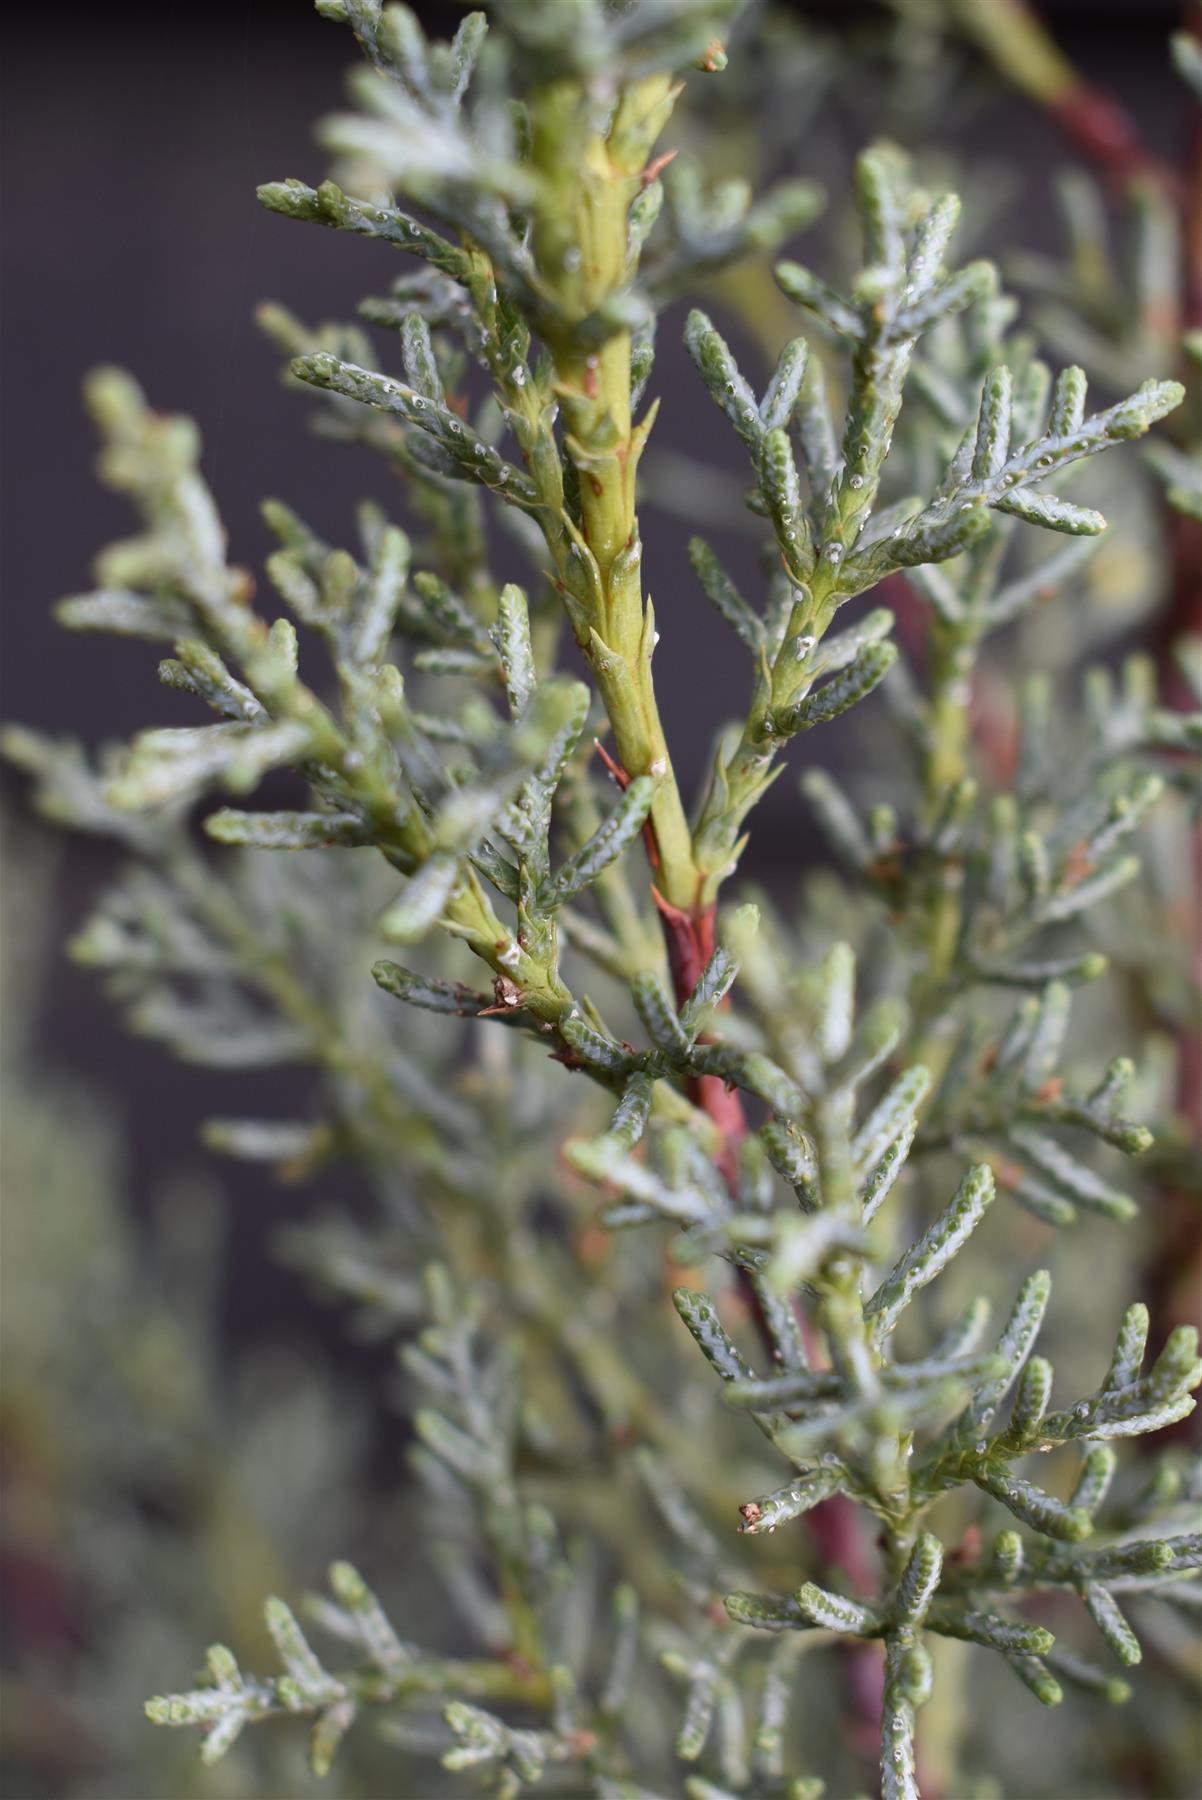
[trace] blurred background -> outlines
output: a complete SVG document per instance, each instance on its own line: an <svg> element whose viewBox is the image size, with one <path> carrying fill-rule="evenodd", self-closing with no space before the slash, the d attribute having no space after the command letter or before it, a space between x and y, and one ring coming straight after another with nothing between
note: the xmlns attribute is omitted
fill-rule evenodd
<svg viewBox="0 0 1202 1800"><path fill-rule="evenodd" d="M270 1252L271 1227L314 1201L278 1192L251 1170L211 1165L195 1142L200 1120L228 1108L230 1077L174 1064L158 1044L126 1034L91 974L65 961L59 947L113 867L105 845L55 841L26 818L20 782L5 774L5 1328L18 1396L5 1428L21 1469L0 1542L9 1580L2 1651L12 1682L1 1742L7 1797L238 1794L234 1775L194 1773L192 1744L144 1731L137 1709L166 1659L181 1678L219 1606L201 1570L176 1568L189 1528L190 1484L215 1457L235 1465L263 1537L230 1530L219 1565L234 1615L273 1583L266 1546L279 1524L298 1559L356 1548L336 1532L348 1498L332 1478L356 1458L386 1495L397 1474L396 1434L370 1393L386 1388L387 1351L347 1347L340 1324ZM354 43L301 0L105 7L61 2L10 21L3 70L4 234L0 717L94 742L174 719L149 647L62 634L50 615L55 599L86 588L93 549L127 529L123 507L92 479L93 443L78 400L82 374L99 360L130 367L156 405L196 417L236 560L254 569L269 547L257 506L269 494L289 501L335 542L346 540L357 501L390 498L381 465L308 435L305 403L279 383L278 356L253 323L256 302L276 298L310 321L344 316L397 272L383 248L293 226L255 204L256 182L325 172L310 127L337 102ZM1038 256L1063 256L1067 239L1057 174L1088 161L1050 111L1022 92L940 0L896 6L800 0L787 9L792 77L774 96L762 173L785 165L826 185L838 219L853 150L882 131L914 144L974 198L965 253L1012 257L1018 292ZM661 330L655 385L670 399L657 429L647 583L685 671L664 698L665 721L686 788L699 777L714 724L730 706L724 625L700 604L685 562L681 459L699 440L715 443L715 504L726 504L737 463L667 319ZM1149 154L1183 169L1197 140L1188 92L1169 71L1166 43L1182 12L1172 0L1045 0L1036 11L1084 82L1113 96ZM61 1447L30 1399L41 1383L95 1422L98 1440L83 1447L126 1506L98 1504L67 1524ZM121 1432L120 1318L148 1332L162 1386L148 1415ZM789 782L767 804L752 873L771 883L805 858ZM1139 563L1115 601L1114 642L1149 633L1171 599L1172 573ZM747 363L783 334L732 285L712 300ZM290 1490L308 1495L303 1527L272 1480L278 1443L307 1435L326 1451ZM82 1345L106 1344L104 1371L63 1340L52 1296L64 1268L79 1276ZM179 1477L169 1495L144 1489L138 1472L168 1445ZM104 1570L85 1607L75 1586L74 1563ZM745 166L748 145L734 126L724 141L732 172ZM293 1084L274 1074L258 1083L262 1111ZM424 21L452 29L460 8L423 6ZM53 1192L81 1203L56 1224L46 1207ZM1120 244L1124 213L1115 185L1103 189ZM698 679L715 700L706 717L685 697ZM98 1619L109 1647L105 1682L93 1656ZM835 236L805 254L839 266ZM244 1598L226 1550L247 1561Z"/></svg>
<svg viewBox="0 0 1202 1800"><path fill-rule="evenodd" d="M330 449L305 431L305 402L279 384L279 356L254 325L256 303L279 299L307 320L350 316L361 293L381 290L397 269L385 248L295 227L257 206L259 181L324 172L311 126L339 101L354 42L302 0L97 7L64 1L52 10L28 9L9 27L3 69L4 232L2 479L0 717L95 742L175 717L149 654L105 637L69 638L53 622L52 602L87 587L90 555L128 525L123 505L92 478L93 440L79 398L83 373L100 360L130 368L158 407L191 413L204 433L206 470L230 532L232 558L254 569L270 547L257 507L270 494L296 505L336 542L345 540L357 501L387 497L388 476L365 452ZM940 0L903 9L844 0L797 0L787 11L812 42L804 79L782 97L776 157L827 186L836 216L851 152L884 128L942 151L976 189L972 246L1063 254L1065 233L1055 194L1056 171L1081 161L1054 120L1006 84L962 34L939 35ZM39 1013L38 1038L68 1065L104 1082L114 1111L138 1122L129 1144L136 1192L190 1140L192 1122L214 1103L202 1072L181 1070L119 1031L91 976L53 960ZM1168 71L1166 42L1182 11L1176 0L1048 0L1037 9L1083 79L1115 97L1151 151L1179 165L1189 153L1191 97ZM716 672L714 713L699 716L683 680L664 696L665 721L686 788L697 781L724 698L725 626L700 602L681 553L692 522L666 514L649 544L649 591L687 669ZM670 314L660 333L656 383L672 397L655 435L663 490L672 493L672 460L704 433L722 467L739 468L733 443L710 430L709 400L687 364ZM71 841L56 891L75 920L108 867L106 847ZM779 831L761 831L756 855L796 864L792 797L780 783L769 798ZM453 29L461 8L418 7L432 29ZM725 319L740 352L751 350L745 321ZM730 136L730 165L739 167L745 146ZM987 0L984 10L1002 16L1007 0Z"/></svg>

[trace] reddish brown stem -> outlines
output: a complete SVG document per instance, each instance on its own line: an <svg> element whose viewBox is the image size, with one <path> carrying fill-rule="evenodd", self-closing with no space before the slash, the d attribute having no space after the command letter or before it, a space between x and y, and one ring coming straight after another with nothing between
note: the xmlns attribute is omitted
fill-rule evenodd
<svg viewBox="0 0 1202 1800"><path fill-rule="evenodd" d="M1150 181L1174 197L1180 192L1178 179L1172 167L1147 149L1134 120L1118 102L1101 90L1079 79L1059 98L1049 105L1048 111L1078 151L1112 179L1125 186L1138 181Z"/></svg>
<svg viewBox="0 0 1202 1800"><path fill-rule="evenodd" d="M1055 121L1077 150L1103 173L1120 184L1151 181L1176 200L1181 194L1176 171L1146 147L1135 120L1113 96L1083 79L1049 33L1037 9L1026 0L977 0L977 4L965 4L966 29L1003 77L1041 107Z"/></svg>
<svg viewBox="0 0 1202 1800"><path fill-rule="evenodd" d="M690 996L715 948L716 907L712 905L699 913L689 914L669 904L653 885L652 892L663 927L675 999L678 1007ZM737 1150L748 1129L740 1095L719 1077L706 1075L691 1078L689 1084L690 1098L712 1120L722 1137L718 1160L726 1184L733 1192L737 1185Z"/></svg>
<svg viewBox="0 0 1202 1800"><path fill-rule="evenodd" d="M1202 117L1195 114L1185 155L1185 176L1183 196L1183 307L1185 328L1202 328ZM1195 11L1191 27L1193 36L1202 45L1202 14Z"/></svg>
<svg viewBox="0 0 1202 1800"><path fill-rule="evenodd" d="M846 1496L837 1495L817 1506L806 1516L811 1538L824 1564L844 1571L857 1594L872 1591L874 1568L860 1515ZM653 886L652 891L663 928L675 998L678 1008L690 996L715 947L716 906L691 915L669 904ZM850 1740L854 1753L875 1766L882 1714L884 1667L876 1647L871 1642L846 1645L843 1660L850 1705ZM689 1081L690 1098L708 1115L720 1134L721 1144L716 1161L732 1193L738 1185L738 1147L747 1133L747 1121L740 1094L716 1076L699 1076ZM757 1294L745 1271L739 1271L739 1294L754 1319L769 1356L774 1352L773 1340Z"/></svg>
<svg viewBox="0 0 1202 1800"><path fill-rule="evenodd" d="M1183 1183L1162 1185L1160 1192L1160 1245L1146 1273L1146 1291L1153 1316L1171 1326L1182 1323L1202 1324L1199 1295L1202 1290L1202 1217L1187 1178ZM1186 711L1192 702L1188 690L1171 656L1180 638L1202 631L1202 524L1190 517L1173 512L1169 516L1172 579L1168 603L1158 636L1157 651L1169 704ZM1202 117L1195 116L1186 152L1182 212L1183 285L1182 309L1185 328L1202 329ZM1202 1143L1202 1034L1196 1018L1186 1017L1178 1029L1178 1112L1190 1146L1196 1151ZM1187 914L1182 926L1191 938L1190 979L1196 988L1202 985L1202 941L1198 938L1196 914L1202 889L1202 827L1192 826ZM1202 43L1202 7L1190 6L1185 26ZM1190 1437L1197 1428L1184 1421L1170 1429L1173 1436Z"/></svg>

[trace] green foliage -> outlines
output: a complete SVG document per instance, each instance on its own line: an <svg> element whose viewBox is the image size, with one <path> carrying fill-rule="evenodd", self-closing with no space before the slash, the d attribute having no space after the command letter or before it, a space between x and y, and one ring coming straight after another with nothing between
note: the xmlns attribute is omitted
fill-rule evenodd
<svg viewBox="0 0 1202 1800"><path fill-rule="evenodd" d="M760 201L658 151L686 75L724 69L728 0L499 4L434 44L405 6L318 0L365 51L351 112L324 125L338 183L272 182L259 195L271 212L385 242L420 261L361 316L398 340L393 374L361 325L308 327L275 307L262 317L327 436L368 446L403 478L412 531L363 506L353 549L336 548L277 500L266 578L294 620L260 615L249 574L231 566L191 423L153 413L127 375L101 370L87 384L105 482L133 502L141 529L97 558L95 591L61 603L63 625L172 645L159 677L217 721L151 730L97 759L14 727L5 742L52 820L115 838L131 861L73 946L110 977L135 1029L219 1070L304 1064L321 1078L312 1114L211 1120L208 1147L300 1177L355 1158L388 1221L389 1255L345 1219L295 1230L286 1253L400 1348L424 1531L463 1629L427 1609L410 1643L368 1581L341 1561L301 1622L278 1597L263 1614L280 1672L252 1677L218 1644L196 1686L148 1702L154 1723L200 1728L207 1763L265 1718L304 1717L319 1777L365 1712L397 1750L515 1797L524 1788L634 1800L682 1777L691 1800L814 1798L800 1658L840 1645L858 1739L838 1777L861 1784L864 1727L879 1738L883 1794L918 1795L923 1707L959 1706L951 1641L988 1650L1047 1706L1069 1685L1118 1704L1129 1683L1071 1647L1077 1618L1122 1668L1198 1597L1197 1480L1170 1451L1140 1498L1112 1446L1185 1419L1202 1375L1194 1333L1179 1325L1148 1364L1146 1309L1130 1305L1101 1385L1064 1405L1041 1335L1052 1285L1023 1232L1127 1225L1141 1210L1121 1159L1171 1157L1143 1123L1167 1084L1075 1022L1112 968L1147 974L1136 893L1195 803L1202 716L1174 709L1143 659L1062 681L1024 676L1006 750L993 754L971 704L1042 601L1089 616L1083 577L1107 520L1060 490L1099 454L1150 433L1182 400L1178 382L1123 376L1126 397L1092 411L1075 361L1053 381L987 262L951 259L960 202L926 189L894 146L865 150L854 173L862 265L840 288L790 259L775 274L803 329L774 357L762 398L705 312L688 313L685 347L751 468L745 508L766 554L762 604L745 599L705 540L689 546L694 574L752 661L746 714L721 732L698 805L682 799L655 696L672 667L642 585L637 473L658 402L639 416L662 306L745 256L773 254L817 212L816 189L788 181ZM796 927L767 899L716 912L785 745L861 707L845 730L894 733L869 805L834 781L809 735L803 791L846 876L810 886ZM291 806L209 810L203 855L187 829L197 801L248 794L285 770ZM993 1337L988 1259L1009 1232L1026 1270ZM900 652L894 601L919 602L922 654ZM1181 506L1180 454L1159 437L1156 455ZM1070 1394L1097 1331L1070 1332ZM1149 976L1150 1007L1174 1021L1164 966ZM689 1336L718 1386L690 1372ZM883 582L891 605L852 606ZM1047 554L1035 527L1071 540Z"/></svg>

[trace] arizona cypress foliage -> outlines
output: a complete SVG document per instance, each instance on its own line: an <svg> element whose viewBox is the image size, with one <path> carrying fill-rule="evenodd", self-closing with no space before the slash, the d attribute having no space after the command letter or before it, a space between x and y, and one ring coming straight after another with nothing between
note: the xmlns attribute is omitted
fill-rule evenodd
<svg viewBox="0 0 1202 1800"><path fill-rule="evenodd" d="M863 1787L869 1737L889 1799L926 1792L923 1710L973 1657L994 1659L1046 1706L1123 1702L1130 1668L1198 1605L1199 1485L1176 1454L1127 1444L1183 1421L1202 1375L1194 1332L1149 1321L1133 1263L1128 1310L1089 1318L1085 1385L1058 1382L1041 1333L1062 1286L1088 1280L1091 1236L1130 1225L1157 1087L1122 1038L1081 1048L1073 1024L1126 958L1197 800L1202 714L1180 708L1147 665L1019 674L1010 753L993 750L973 698L1007 666L1009 631L1039 607L1088 610L1087 559L1107 530L1089 468L1150 450L1172 506L1200 508L1178 383L1115 353L1097 382L1022 329L993 262L958 250L959 207L888 143L864 148L854 168L858 267L818 273L792 252L824 201L809 178L707 187L672 141L681 88L724 81L737 0L501 0L436 43L404 5L317 0L363 50L350 110L322 126L335 179L271 181L259 195L272 214L393 246L399 273L351 325L311 326L273 305L261 317L323 436L368 447L401 482L361 508L357 541L334 546L279 499L263 506L278 545L259 580L232 564L191 422L153 412L129 375L101 369L87 383L104 481L130 501L137 530L99 555L95 589L60 604L63 625L163 644L162 682L216 717L150 730L99 759L12 727L5 742L54 821L116 839L130 865L75 942L78 957L109 973L134 1025L191 1061L236 1071L303 1064L321 1073L321 1115L211 1120L211 1149L309 1177L357 1158L403 1231L396 1267L311 1231L301 1260L398 1339L428 1542L397 1554L439 1560L462 1622L404 1617L380 1602L391 1572L333 1561L326 1595L265 1601L274 1666L255 1674L225 1645L146 1710L156 1724L197 1728L206 1763L265 1721L293 1715L324 1775L348 1734L380 1725L405 1758L407 1792L544 1791L599 1799L812 1800L837 1738ZM753 256L771 259L793 331L767 369L750 370L706 311L684 317L686 352L738 457L764 576L751 588L700 535L678 577L730 627L730 660L691 699L720 726L701 793L682 793L659 702L676 677L642 575L643 461L654 456L656 319L670 303ZM739 892L739 866L768 786L800 777L796 832L823 832L842 874L805 898L799 918ZM847 713L888 774L835 778L826 729ZM815 1656L827 1661L840 1716L817 1716L806 1695ZM987 1245L1018 1244L1019 1281L999 1295ZM256 808L254 790L273 771L291 780L287 810ZM1058 1282L1028 1252L1073 1233ZM1175 666L1202 706L1197 644L1181 644ZM649 1713L640 1691L657 1670L667 1698Z"/></svg>

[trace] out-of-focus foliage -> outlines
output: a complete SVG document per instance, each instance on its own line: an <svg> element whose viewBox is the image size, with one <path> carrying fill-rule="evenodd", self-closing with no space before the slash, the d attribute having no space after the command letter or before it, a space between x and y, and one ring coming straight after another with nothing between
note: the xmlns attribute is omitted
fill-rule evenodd
<svg viewBox="0 0 1202 1800"><path fill-rule="evenodd" d="M15 1518L29 1532L47 1468L77 1494L49 1559L19 1536L17 1567L69 1604L67 1677L22 1670L14 1755L49 1791L308 1792L544 1791L603 1800L797 1800L861 1790L875 1762L884 1795L1103 1792L1186 1792L1202 1485L1183 1448L1144 1444L1187 1418L1202 1370L1190 1322L1149 1319L1139 1264L1165 1248L1171 1195L1196 1185L1185 1040L1196 1003L1187 942L1201 727L1197 641L1178 644L1172 670L1108 650L1164 578L1156 499L1133 439L1189 515L1189 433L1155 301L1173 270L1176 223L1163 197L1138 196L1133 284L1111 273L1082 182L1068 183L1068 265L1015 261L1014 281L1039 296L1026 320L989 259L956 253L961 202L893 143L860 152L829 252L778 256L822 205L796 134L769 124L760 156L802 164L763 196L670 153L680 84L718 81L741 43L728 0L504 2L434 43L405 6L318 0L361 44L351 109L322 127L336 179L262 188L271 212L390 244L415 261L350 324L307 325L276 305L262 313L325 437L368 447L402 480L406 529L373 501L344 549L274 499L265 586L231 563L191 421L159 415L117 370L89 380L103 480L133 503L139 530L99 555L94 590L61 603L63 624L170 646L159 672L187 720L95 757L12 727L5 743L50 819L120 844L126 861L73 943L77 959L103 972L135 1031L230 1077L236 1105L204 1128L209 1149L336 1193L354 1170L356 1205L293 1225L283 1254L396 1351L419 1494L391 1530L363 1469L360 1414L307 1369L257 1365L225 1405L204 1194L167 1195L145 1247L121 1208L112 1134L69 1086L35 1080L15 1140L22 1185L56 1197L22 1210ZM702 794L681 794L656 697L677 677L642 583L638 466L656 415L656 316L703 281L746 321L772 256L780 333L755 381L708 312L688 312L683 342L744 465L740 502L763 574L732 578L723 544L729 487L680 457L652 488L710 523L689 548L693 582L728 624L746 710L719 730ZM804 764L797 830L824 833L832 863L795 894L725 903L756 809L795 738ZM832 52L754 15L742 25L774 119L785 71L802 67L813 114L855 85ZM930 8L908 83L940 80L950 32L983 37L973 7ZM199 1728L207 1777L175 1771L173 1734L136 1735L124 1694L138 1680L155 1724ZM96 1720L96 1765L57 1769L45 1738L56 1707ZM254 1072L294 1071L287 1114L256 1110ZM688 698L720 721L741 699L727 670ZM181 1613L217 1640L193 1674L171 1619ZM269 779L273 810L244 804Z"/></svg>

